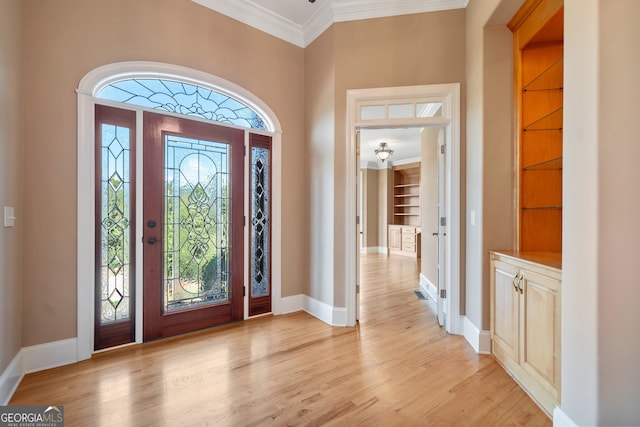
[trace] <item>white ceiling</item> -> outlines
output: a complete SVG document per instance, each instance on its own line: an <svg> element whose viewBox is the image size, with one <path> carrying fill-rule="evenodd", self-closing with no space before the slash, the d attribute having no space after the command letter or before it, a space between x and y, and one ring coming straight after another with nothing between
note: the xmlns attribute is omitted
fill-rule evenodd
<svg viewBox="0 0 640 427"><path fill-rule="evenodd" d="M316 0L313 4L306 0L191 0L197 3L279 38L301 47L306 47L329 27L333 22L339 22L399 15L465 8L470 0Z"/></svg>
<svg viewBox="0 0 640 427"><path fill-rule="evenodd" d="M382 129L360 129L360 163L362 168L379 169L383 169L390 165L411 159L419 159L421 155L420 145L422 128L386 128ZM380 142L387 142L389 148L393 150L394 152L389 159L383 163L375 155L375 149L379 147Z"/></svg>

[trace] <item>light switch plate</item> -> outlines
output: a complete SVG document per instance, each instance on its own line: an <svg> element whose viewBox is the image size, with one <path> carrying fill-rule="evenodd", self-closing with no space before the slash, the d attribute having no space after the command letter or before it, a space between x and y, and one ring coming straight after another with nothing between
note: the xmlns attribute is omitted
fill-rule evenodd
<svg viewBox="0 0 640 427"><path fill-rule="evenodd" d="M4 227L14 227L15 221L15 216L14 207L6 207L5 205L4 210Z"/></svg>

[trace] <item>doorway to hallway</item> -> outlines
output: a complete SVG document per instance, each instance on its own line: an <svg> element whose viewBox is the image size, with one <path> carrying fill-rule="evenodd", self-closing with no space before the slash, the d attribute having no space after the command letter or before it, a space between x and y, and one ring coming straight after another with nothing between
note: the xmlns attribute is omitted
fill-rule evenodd
<svg viewBox="0 0 640 427"><path fill-rule="evenodd" d="M459 314L460 308L460 251L461 241L460 200L460 84L455 84L349 90L347 94L347 107L346 194L346 218L355 218L355 221L346 221L345 246L346 259L345 274L347 325L355 325L358 311L358 274L359 234L357 216L359 163L358 154L360 149L357 130L363 128L427 126L442 126L445 130L445 219L443 223L446 227L446 238L449 243L445 247L446 259L450 261L444 267L444 282L445 292L437 295L439 302L447 312L445 327L448 332L458 334L462 333L462 319ZM433 114L434 109L441 113Z"/></svg>

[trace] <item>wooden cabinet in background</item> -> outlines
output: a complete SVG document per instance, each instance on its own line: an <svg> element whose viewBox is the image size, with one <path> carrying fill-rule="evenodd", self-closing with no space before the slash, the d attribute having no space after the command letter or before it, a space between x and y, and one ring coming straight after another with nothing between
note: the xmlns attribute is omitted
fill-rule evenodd
<svg viewBox="0 0 640 427"><path fill-rule="evenodd" d="M402 247L402 239L401 226L389 225L388 228L388 247L390 252L392 253L395 251L401 251Z"/></svg>
<svg viewBox="0 0 640 427"><path fill-rule="evenodd" d="M388 224L388 244L389 254L408 256L419 258L421 257L421 245L420 241L421 235L421 231L420 227L416 227L399 225Z"/></svg>
<svg viewBox="0 0 640 427"><path fill-rule="evenodd" d="M539 253L531 254L512 252L491 252L490 286L492 354L513 377L550 416L555 408L560 402L560 323L561 281L560 258L557 253L543 254Z"/></svg>

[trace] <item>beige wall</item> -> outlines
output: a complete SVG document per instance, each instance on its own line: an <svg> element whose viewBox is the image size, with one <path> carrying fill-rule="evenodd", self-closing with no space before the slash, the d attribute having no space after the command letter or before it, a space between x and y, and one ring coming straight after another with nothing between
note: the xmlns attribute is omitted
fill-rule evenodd
<svg viewBox="0 0 640 427"><path fill-rule="evenodd" d="M20 349L22 345L22 236L24 228L24 213L22 200L23 160L23 145L21 127L21 82L20 69L22 48L21 43L21 0L1 0L0 5L0 373L2 373ZM14 206L17 219L14 228L4 228L2 222L4 206ZM5 390L0 390L1 397Z"/></svg>
<svg viewBox="0 0 640 427"><path fill-rule="evenodd" d="M489 330L489 291L488 250L515 248L514 189L513 112L512 35L505 26L524 0L472 0L467 8L467 153L466 164L467 202L466 221L467 225L466 270L466 316L481 330ZM475 224L471 225L471 211L475 217Z"/></svg>
<svg viewBox="0 0 640 427"><path fill-rule="evenodd" d="M562 411L578 425L640 425L640 368L640 341L638 337L640 289L636 281L640 234L640 190L639 145L640 123L637 117L640 94L640 57L637 53L640 34L637 18L640 14L640 3L635 0L565 0L565 38L563 214L562 367Z"/></svg>
<svg viewBox="0 0 640 427"><path fill-rule="evenodd" d="M87 72L101 65L128 60L160 61L193 68L225 78L249 90L269 105L278 117L283 129L282 213L283 237L283 296L300 294L308 276L306 252L307 220L302 213L307 189L304 170L304 50L208 10L188 0L58 0L54 1L24 1L24 111L30 122L24 128L26 170L24 184L24 250L31 267L24 270L24 301L28 301L30 309L24 312L23 346L76 337L76 97L74 90Z"/></svg>
<svg viewBox="0 0 640 427"><path fill-rule="evenodd" d="M465 50L465 10L454 10L443 12L427 13L358 21L336 23L333 27L335 34L334 46L335 58L335 124L333 170L335 199L333 229L325 230L332 233L335 244L333 272L334 299L331 304L338 307L345 307L345 245L345 207L346 169L345 159L346 147L346 92L350 89L462 82L462 108L464 112ZM463 128L461 140L463 146L465 141ZM464 253L464 240L461 245ZM465 119L463 111L462 124Z"/></svg>
<svg viewBox="0 0 640 427"><path fill-rule="evenodd" d="M334 35L333 27L329 29L305 49L305 112L306 162L308 166L303 176L308 184L305 208L308 212L306 225L309 237L308 247L310 263L309 267L310 275L303 293L327 304L331 304L333 297L333 236L330 232L334 214L334 198L333 191L334 183L332 162L334 154L333 138L335 125L335 101L334 92L335 80Z"/></svg>

